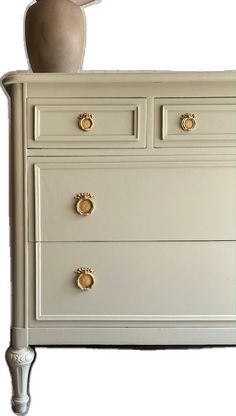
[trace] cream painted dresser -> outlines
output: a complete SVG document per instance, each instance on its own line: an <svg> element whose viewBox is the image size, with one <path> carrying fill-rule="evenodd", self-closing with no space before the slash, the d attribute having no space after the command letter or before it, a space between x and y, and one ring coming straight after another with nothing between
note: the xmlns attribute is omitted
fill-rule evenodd
<svg viewBox="0 0 236 416"><path fill-rule="evenodd" d="M207 73L142 72L59 74L14 73L7 76L2 80L11 102L10 176L11 257L12 261L12 320L11 343L6 355L13 379L13 410L19 414L24 414L29 406L28 382L29 371L34 358L34 346L52 345L105 346L236 345L236 339L236 128L236 72Z"/></svg>

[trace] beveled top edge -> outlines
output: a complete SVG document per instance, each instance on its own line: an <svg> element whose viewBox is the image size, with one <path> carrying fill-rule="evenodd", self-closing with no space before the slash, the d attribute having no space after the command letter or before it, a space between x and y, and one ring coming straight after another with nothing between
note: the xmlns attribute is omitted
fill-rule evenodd
<svg viewBox="0 0 236 416"><path fill-rule="evenodd" d="M64 83L83 82L93 83L114 82L118 83L131 82L150 82L154 83L169 82L229 82L236 81L236 70L228 70L224 71L156 71L83 71L79 73L72 74L68 73L34 73L26 71L17 71L8 73L3 76L1 81L4 86L7 86L11 84L22 83L37 83L46 82Z"/></svg>

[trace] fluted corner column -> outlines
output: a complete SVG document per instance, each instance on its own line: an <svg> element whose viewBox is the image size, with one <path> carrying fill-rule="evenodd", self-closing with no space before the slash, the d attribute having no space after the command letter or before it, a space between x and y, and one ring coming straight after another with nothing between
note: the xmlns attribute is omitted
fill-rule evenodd
<svg viewBox="0 0 236 416"><path fill-rule="evenodd" d="M29 377L31 366L34 361L35 357L35 352L33 348L29 347L20 349L16 349L10 346L6 352L6 360L8 364L11 373L13 390L12 403L12 408L15 413L22 416L26 414L29 408L30 403L29 386Z"/></svg>

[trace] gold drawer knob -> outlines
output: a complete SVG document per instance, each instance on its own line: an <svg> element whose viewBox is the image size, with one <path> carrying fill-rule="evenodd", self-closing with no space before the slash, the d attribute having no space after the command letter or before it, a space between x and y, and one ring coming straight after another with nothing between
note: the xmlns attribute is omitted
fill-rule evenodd
<svg viewBox="0 0 236 416"><path fill-rule="evenodd" d="M92 194L88 193L80 193L74 198L77 199L76 206L76 210L80 216L87 216L91 214L94 210L95 206L94 200L94 196Z"/></svg>
<svg viewBox="0 0 236 416"><path fill-rule="evenodd" d="M194 129L196 127L196 123L195 114L191 113L187 113L183 115L182 115L180 119L180 124L181 128L185 131L190 131Z"/></svg>
<svg viewBox="0 0 236 416"><path fill-rule="evenodd" d="M80 267L82 268L78 268L75 272L77 274L76 279L76 283L78 287L79 288L83 291L89 290L92 289L95 284L95 273L91 268L85 267Z"/></svg>
<svg viewBox="0 0 236 416"><path fill-rule="evenodd" d="M94 126L94 116L93 114L85 113L79 115L79 127L82 131L87 132L91 131Z"/></svg>

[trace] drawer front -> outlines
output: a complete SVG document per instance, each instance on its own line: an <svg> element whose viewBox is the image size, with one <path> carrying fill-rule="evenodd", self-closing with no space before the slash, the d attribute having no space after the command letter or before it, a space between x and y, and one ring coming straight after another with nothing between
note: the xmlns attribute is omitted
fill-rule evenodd
<svg viewBox="0 0 236 416"><path fill-rule="evenodd" d="M146 144L146 99L139 98L95 99L88 99L84 98L76 99L28 99L28 146L31 148L144 148Z"/></svg>
<svg viewBox="0 0 236 416"><path fill-rule="evenodd" d="M189 147L232 146L236 146L236 103L235 99L205 99L155 99L155 147L174 147L178 146Z"/></svg>
<svg viewBox="0 0 236 416"><path fill-rule="evenodd" d="M75 158L73 162L68 158L64 158L64 162L52 162L53 158L48 158L47 162L34 164L34 173L30 168L30 211L29 236L31 241L99 241L182 240L236 240L236 173L235 162L202 161L198 162L162 162L143 159L138 162L126 162L122 159L109 161L91 162ZM80 197L84 193L89 195Z"/></svg>
<svg viewBox="0 0 236 416"><path fill-rule="evenodd" d="M36 292L36 319L41 320L120 321L156 321L175 320L210 321L231 320L235 319L235 281L236 274L235 254L236 246L235 242L147 242L123 243L37 243ZM80 290L77 281L81 277L80 272L74 272L84 266L93 269L85 273L85 277L92 273L96 283L88 290Z"/></svg>

